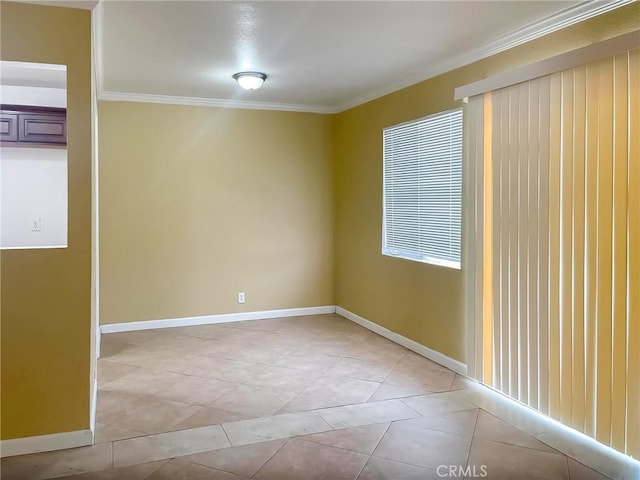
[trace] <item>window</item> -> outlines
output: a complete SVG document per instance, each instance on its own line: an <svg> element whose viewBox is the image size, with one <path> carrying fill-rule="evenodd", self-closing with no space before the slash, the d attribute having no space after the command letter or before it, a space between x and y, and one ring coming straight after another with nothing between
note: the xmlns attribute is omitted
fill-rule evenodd
<svg viewBox="0 0 640 480"><path fill-rule="evenodd" d="M460 269L462 150L462 109L456 109L388 128L383 131L383 161L384 165L383 198L383 254L418 261Z"/></svg>

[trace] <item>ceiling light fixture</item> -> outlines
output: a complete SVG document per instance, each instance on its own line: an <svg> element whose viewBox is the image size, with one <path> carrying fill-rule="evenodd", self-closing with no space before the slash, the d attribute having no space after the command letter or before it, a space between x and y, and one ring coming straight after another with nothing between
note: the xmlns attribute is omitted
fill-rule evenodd
<svg viewBox="0 0 640 480"><path fill-rule="evenodd" d="M267 77L266 74L258 72L240 72L233 75L233 77L238 83L241 87L247 90L255 90L261 87Z"/></svg>

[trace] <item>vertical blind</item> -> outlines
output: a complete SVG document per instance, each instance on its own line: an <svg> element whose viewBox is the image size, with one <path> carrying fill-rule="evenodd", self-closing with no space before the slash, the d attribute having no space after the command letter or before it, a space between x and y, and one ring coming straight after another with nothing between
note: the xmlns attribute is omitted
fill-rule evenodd
<svg viewBox="0 0 640 480"><path fill-rule="evenodd" d="M384 179L383 230L383 254L460 268L462 133L462 108L433 115L413 122L387 128L383 132Z"/></svg>
<svg viewBox="0 0 640 480"><path fill-rule="evenodd" d="M479 256L476 281L482 293L477 295L475 313L482 338L475 345L483 351L476 356L478 378L505 393L618 450L640 459L640 50L633 51L499 90L471 99L467 114L476 121L466 126L467 144L473 146L469 154L475 170L489 174L476 175L473 193L475 201L476 251Z"/></svg>

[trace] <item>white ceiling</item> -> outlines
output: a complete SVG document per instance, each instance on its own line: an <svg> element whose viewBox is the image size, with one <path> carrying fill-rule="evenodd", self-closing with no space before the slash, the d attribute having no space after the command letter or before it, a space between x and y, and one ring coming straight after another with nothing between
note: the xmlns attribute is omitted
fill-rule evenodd
<svg viewBox="0 0 640 480"><path fill-rule="evenodd" d="M178 103L196 103L325 112L339 111L470 62L576 20L578 16L602 7L603 3L570 1L334 1L260 2L226 1L118 1L102 0L96 9L99 83L100 97L106 99L159 100ZM241 90L231 78L235 72L256 69L269 76L261 90L249 92Z"/></svg>

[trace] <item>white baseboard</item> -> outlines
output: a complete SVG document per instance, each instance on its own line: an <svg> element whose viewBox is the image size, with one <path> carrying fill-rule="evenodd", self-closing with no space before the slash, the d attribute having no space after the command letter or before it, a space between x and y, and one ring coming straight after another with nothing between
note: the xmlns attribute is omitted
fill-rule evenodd
<svg viewBox="0 0 640 480"><path fill-rule="evenodd" d="M465 376L467 375L467 365L405 337L347 310L341 307L336 307L336 313L370 330L431 360L450 369L455 372Z"/></svg>
<svg viewBox="0 0 640 480"><path fill-rule="evenodd" d="M92 443L95 438L96 424L97 404L98 390L97 371L96 376L93 380L93 387L91 393L90 416L90 429L92 433Z"/></svg>
<svg viewBox="0 0 640 480"><path fill-rule="evenodd" d="M95 346L96 352L96 359L99 359L101 355L101 329L99 325L96 331L96 342Z"/></svg>
<svg viewBox="0 0 640 480"><path fill-rule="evenodd" d="M100 331L103 334L152 329L212 324L234 322L250 320L255 320L323 314L330 314L336 312L336 306L321 306L317 307L312 307L274 310L236 313L201 316L156 320L140 321L134 322L100 325Z"/></svg>
<svg viewBox="0 0 640 480"><path fill-rule="evenodd" d="M77 447L92 445L93 441L93 432L89 429L84 430L21 438L4 440L0 441L0 456L2 458L11 456L58 450Z"/></svg>
<svg viewBox="0 0 640 480"><path fill-rule="evenodd" d="M104 334L153 329L213 324L277 318L336 313L384 337L458 373L467 376L467 365L460 362L383 327L341 307L331 306L312 307L224 314L167 319L142 321L101 325L99 333Z"/></svg>

